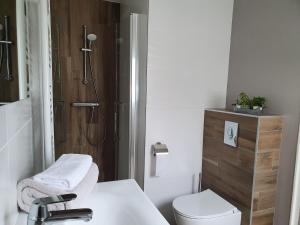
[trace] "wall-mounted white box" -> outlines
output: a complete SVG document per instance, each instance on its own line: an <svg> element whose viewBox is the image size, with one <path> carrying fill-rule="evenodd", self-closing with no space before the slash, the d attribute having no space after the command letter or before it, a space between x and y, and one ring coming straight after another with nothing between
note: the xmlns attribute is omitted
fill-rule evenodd
<svg viewBox="0 0 300 225"><path fill-rule="evenodd" d="M233 122L229 121L225 121L224 132L224 143L233 147L237 147L238 129L238 123Z"/></svg>

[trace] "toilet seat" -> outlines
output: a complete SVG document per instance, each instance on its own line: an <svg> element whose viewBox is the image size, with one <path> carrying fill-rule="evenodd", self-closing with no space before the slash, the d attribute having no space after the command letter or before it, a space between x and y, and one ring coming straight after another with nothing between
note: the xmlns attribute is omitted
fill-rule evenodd
<svg viewBox="0 0 300 225"><path fill-rule="evenodd" d="M180 215L190 219L210 219L218 217L221 217L234 214L238 212L237 208L228 202L212 191L208 189L202 192L194 194L183 196L178 198L173 201L173 209Z"/></svg>

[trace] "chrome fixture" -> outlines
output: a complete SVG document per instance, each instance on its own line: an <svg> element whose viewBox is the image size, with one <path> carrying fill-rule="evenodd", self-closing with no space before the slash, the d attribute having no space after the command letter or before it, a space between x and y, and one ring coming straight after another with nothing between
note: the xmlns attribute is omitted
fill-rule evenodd
<svg viewBox="0 0 300 225"><path fill-rule="evenodd" d="M81 48L82 53L83 51L84 63L84 74L82 83L85 85L89 84L88 83L87 76L87 52L92 51L89 49L87 49L87 26L84 25L83 28L84 35L83 39L84 43L83 42L84 46L85 47Z"/></svg>
<svg viewBox="0 0 300 225"><path fill-rule="evenodd" d="M166 145L159 142L157 142L157 143L153 145L152 150L153 148L153 155L155 156L164 155L168 155L169 153L168 147Z"/></svg>
<svg viewBox="0 0 300 225"><path fill-rule="evenodd" d="M82 220L87 222L91 220L93 214L92 210L87 208L79 209L64 210L52 211L48 211L48 205L58 203L62 203L73 200L78 196L75 194L66 194L62 195L51 197L42 198L34 200L32 204L29 212L27 221L27 225L44 225L50 223L62 222L66 220Z"/></svg>
<svg viewBox="0 0 300 225"><path fill-rule="evenodd" d="M9 20L8 16L4 16L4 25L0 24L0 30L1 34L2 32L4 33L4 37L1 35L0 38L0 76L3 76L5 80L9 81L13 80L13 77L11 73L11 46L13 43L13 42L9 40ZM4 61L5 61L6 71L5 73L2 73Z"/></svg>
<svg viewBox="0 0 300 225"><path fill-rule="evenodd" d="M83 35L84 47L80 49L83 53L84 61L84 72L83 79L82 83L87 86L89 82L88 77L87 70L89 65L90 79L92 82L93 88L97 102L99 103L99 101L100 101L95 82L95 79L93 75L93 71L91 59L92 45L93 42L97 40L97 35L93 34L87 34L87 26L85 25L83 25ZM88 62L89 64L88 66L87 64ZM88 46L87 44L88 41Z"/></svg>
<svg viewBox="0 0 300 225"><path fill-rule="evenodd" d="M100 104L98 103L81 102L74 102L70 104L74 107L99 107Z"/></svg>
<svg viewBox="0 0 300 225"><path fill-rule="evenodd" d="M94 34L89 34L87 35L87 39L89 42L89 48L92 52L92 43L97 40L97 36Z"/></svg>
<svg viewBox="0 0 300 225"><path fill-rule="evenodd" d="M87 34L87 26L83 24L83 45L84 47L80 49L83 53L83 65L84 71L82 83L86 86L91 82L93 90L95 95L96 101L94 102L75 102L71 103L71 106L76 107L91 107L91 113L86 132L86 138L89 144L97 148L98 144L99 143L92 143L92 142L89 137L90 129L90 124L94 121L98 107L100 106L99 102L100 102L99 94L98 94L94 76L93 71L92 60L93 44L97 39L97 35L95 34ZM88 79L88 72L89 71L90 76ZM104 133L106 134L106 128Z"/></svg>
<svg viewBox="0 0 300 225"><path fill-rule="evenodd" d="M98 37L94 34L87 34L87 26L85 25L83 25L83 43L84 47L80 49L83 53L84 61L84 74L82 83L85 85L87 85L89 82L87 76L87 61L88 53L92 52L92 42L94 42L97 38ZM87 41L89 42L89 46L87 46Z"/></svg>

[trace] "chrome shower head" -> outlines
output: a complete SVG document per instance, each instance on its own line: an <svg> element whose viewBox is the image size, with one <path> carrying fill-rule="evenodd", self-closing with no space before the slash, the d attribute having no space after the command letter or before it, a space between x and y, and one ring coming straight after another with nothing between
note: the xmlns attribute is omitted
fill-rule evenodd
<svg viewBox="0 0 300 225"><path fill-rule="evenodd" d="M89 42L89 47L91 50L92 42L93 42L97 40L97 35L93 34L89 34L87 35L87 39Z"/></svg>
<svg viewBox="0 0 300 225"><path fill-rule="evenodd" d="M88 34L87 37L87 39L91 42L96 40L97 39L97 35L93 34Z"/></svg>

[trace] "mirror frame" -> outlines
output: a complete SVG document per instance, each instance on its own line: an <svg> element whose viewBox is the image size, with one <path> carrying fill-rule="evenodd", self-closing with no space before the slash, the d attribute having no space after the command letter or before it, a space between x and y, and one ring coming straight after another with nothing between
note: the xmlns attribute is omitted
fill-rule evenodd
<svg viewBox="0 0 300 225"><path fill-rule="evenodd" d="M16 99L12 101L7 102L3 102L0 106L13 103L30 97L29 86L29 76L27 68L28 62L27 54L28 50L28 45L27 47L28 41L26 13L26 0L15 0L15 19L16 35L16 39L14 44L16 47L17 59L16 57L17 62L13 66L17 67L18 75L17 73L18 79L18 83L17 87L18 91L18 95Z"/></svg>
<svg viewBox="0 0 300 225"><path fill-rule="evenodd" d="M29 97L29 76L27 70L27 60L26 56L27 48L27 37L28 37L27 33L26 12L25 4L25 0L15 0L16 2L16 17L17 39L17 50L18 68L19 90L19 100L21 100L25 99Z"/></svg>

